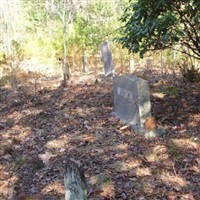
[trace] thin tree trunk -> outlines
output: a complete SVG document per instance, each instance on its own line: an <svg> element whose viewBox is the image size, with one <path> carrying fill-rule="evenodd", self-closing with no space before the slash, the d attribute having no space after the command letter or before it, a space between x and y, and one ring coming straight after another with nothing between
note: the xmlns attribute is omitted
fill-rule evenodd
<svg viewBox="0 0 200 200"><path fill-rule="evenodd" d="M72 74L75 70L76 66L75 59L75 55L74 46L73 44L72 51L72 68L71 72Z"/></svg>
<svg viewBox="0 0 200 200"><path fill-rule="evenodd" d="M83 56L83 73L89 72L88 71L88 55L86 51L84 51Z"/></svg>
<svg viewBox="0 0 200 200"><path fill-rule="evenodd" d="M163 51L162 49L160 55L161 63L161 67L162 77L165 73L166 75L165 61L164 63L163 55Z"/></svg>
<svg viewBox="0 0 200 200"><path fill-rule="evenodd" d="M66 24L64 24L64 31L63 29L64 33L64 41L63 39L64 52L63 67L63 86L66 86L67 82L67 77L68 79L67 74L67 54L66 39Z"/></svg>
<svg viewBox="0 0 200 200"><path fill-rule="evenodd" d="M135 70L135 63L134 58L131 58L130 56L129 61L129 73L133 73Z"/></svg>
<svg viewBox="0 0 200 200"><path fill-rule="evenodd" d="M124 70L123 65L123 58L122 51L119 47L120 51L119 49L120 57L120 64L121 72L122 74Z"/></svg>
<svg viewBox="0 0 200 200"><path fill-rule="evenodd" d="M67 63L67 51L66 40L67 28L66 13L66 0L64 0L64 4L63 19L63 25L64 23L63 30L63 38L64 36L63 41L64 52L63 67L63 86L65 87L67 85L67 81L69 78L69 67Z"/></svg>
<svg viewBox="0 0 200 200"><path fill-rule="evenodd" d="M172 64L173 76L176 77L175 67L174 64L175 66L176 56L176 52L177 51L173 50L173 63Z"/></svg>
<svg viewBox="0 0 200 200"><path fill-rule="evenodd" d="M187 49L189 57L189 58L191 65L190 70L192 67L193 66L194 66L190 52L189 48Z"/></svg>

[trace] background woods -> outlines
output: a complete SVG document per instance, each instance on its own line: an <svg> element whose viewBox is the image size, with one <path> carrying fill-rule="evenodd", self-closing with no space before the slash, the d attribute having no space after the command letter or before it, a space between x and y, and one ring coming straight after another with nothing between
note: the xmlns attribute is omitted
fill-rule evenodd
<svg viewBox="0 0 200 200"><path fill-rule="evenodd" d="M151 0L27 0L0 0L0 200L55 200L64 199L65 193L70 199L71 181L76 179L77 183L84 187L79 192L80 196L93 200L117 199L122 200L147 200L151 199L170 200L176 199L187 200L199 200L200 167L200 74L199 70L200 10L199 0ZM148 140L112 115L115 110L115 103L123 101L126 97L126 103L118 107L119 113L128 117L135 114L138 107L129 100L136 97L140 98L140 111L136 118L136 123L148 111L149 122L143 119L145 125L150 131L162 126L166 132L164 137L158 137ZM107 71L111 76L122 77L113 81L105 76ZM148 105L142 100L142 96L148 97ZM112 86L121 83L121 89ZM130 84L123 77L128 77ZM139 77L133 79L131 75ZM154 123L152 127L151 119Z"/></svg>
<svg viewBox="0 0 200 200"><path fill-rule="evenodd" d="M8 67L12 72L15 67L25 68L31 71L39 71L48 74L62 75L65 84L72 74L77 72L86 71L85 66L92 68L96 71L101 65L100 53L99 48L102 41L110 41L115 67L120 72L129 72L134 64L134 68L145 62L152 62L147 64L148 68L152 64L161 66L163 73L172 70L174 74L177 69L181 69L184 76L187 76L186 71L190 70L192 75L199 66L199 11L199 2L194 0L188 1L180 1L168 3L164 1L153 1L150 5L144 1L103 1L97 0L93 1L87 0L80 1L74 0L67 1L61 0L48 0L26 1L16 0L18 1L1 1L1 46L0 59L1 63L9 62L9 67L1 64L1 72L5 71ZM138 57L144 55L146 51L150 52L144 56L148 61L142 60ZM131 52L140 54L128 54L128 50L121 48L125 47ZM119 41L122 45L116 43L113 41Z"/></svg>

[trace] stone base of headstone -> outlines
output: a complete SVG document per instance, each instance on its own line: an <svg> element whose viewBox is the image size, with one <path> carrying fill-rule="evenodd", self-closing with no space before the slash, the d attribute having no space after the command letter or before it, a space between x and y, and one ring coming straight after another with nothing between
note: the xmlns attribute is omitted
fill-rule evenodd
<svg viewBox="0 0 200 200"><path fill-rule="evenodd" d="M158 137L156 136L161 136L161 137L165 136L166 132L166 130L161 126L157 126L159 127L153 130L148 130L142 127L131 126L132 130L136 133L142 134L144 137L148 139L149 138Z"/></svg>
<svg viewBox="0 0 200 200"><path fill-rule="evenodd" d="M127 125L125 126L130 127L133 132L139 134L143 135L145 138L150 139L148 138L153 138L158 136L163 137L166 135L166 130L164 129L165 128L159 125L158 126L156 129L152 130L148 130L143 127L129 124L128 122L128 125L125 121L121 120L119 116L114 112L112 112L111 115L116 117L116 118L120 119L120 121L126 125L123 126Z"/></svg>

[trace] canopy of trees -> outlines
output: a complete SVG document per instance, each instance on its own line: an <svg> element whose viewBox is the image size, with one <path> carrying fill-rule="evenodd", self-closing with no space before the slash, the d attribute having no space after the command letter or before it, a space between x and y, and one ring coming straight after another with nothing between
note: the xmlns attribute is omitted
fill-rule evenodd
<svg viewBox="0 0 200 200"><path fill-rule="evenodd" d="M125 24L121 29L123 37L117 39L122 43L124 47L128 48L130 52L140 52L141 57L149 50L158 50L168 48L173 48L184 53L192 56L195 58L200 59L200 0L154 0L150 1L146 0L138 0L130 3L121 19Z"/></svg>

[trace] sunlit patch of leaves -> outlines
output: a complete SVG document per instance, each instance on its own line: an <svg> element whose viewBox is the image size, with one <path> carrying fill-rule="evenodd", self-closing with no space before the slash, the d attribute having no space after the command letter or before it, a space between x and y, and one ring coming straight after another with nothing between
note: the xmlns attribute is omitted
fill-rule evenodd
<svg viewBox="0 0 200 200"><path fill-rule="evenodd" d="M184 157L184 151L179 148L174 142L175 141L171 140L169 142L169 152L171 156L175 159L179 159Z"/></svg>
<svg viewBox="0 0 200 200"><path fill-rule="evenodd" d="M157 145L149 151L145 157L148 160L146 161L153 162L163 162L163 161L168 159L169 157L167 147L163 145Z"/></svg>
<svg viewBox="0 0 200 200"><path fill-rule="evenodd" d="M62 185L59 181L56 181L52 182L47 185L42 189L42 193L44 194L48 194L52 193L55 194L59 195L58 194L62 195L64 188L63 183Z"/></svg>
<svg viewBox="0 0 200 200"><path fill-rule="evenodd" d="M151 176L152 174L151 170L148 168L140 167L135 169L136 173L136 174L138 177Z"/></svg>
<svg viewBox="0 0 200 200"><path fill-rule="evenodd" d="M181 189L182 188L187 186L188 184L186 180L177 174L172 174L168 172L163 171L161 175L160 174L160 178L166 185L176 187Z"/></svg>

